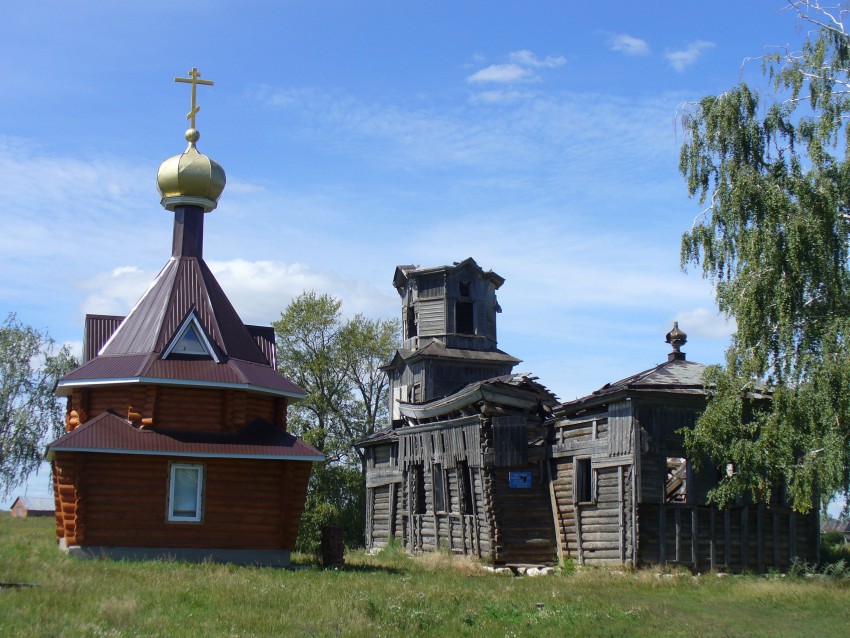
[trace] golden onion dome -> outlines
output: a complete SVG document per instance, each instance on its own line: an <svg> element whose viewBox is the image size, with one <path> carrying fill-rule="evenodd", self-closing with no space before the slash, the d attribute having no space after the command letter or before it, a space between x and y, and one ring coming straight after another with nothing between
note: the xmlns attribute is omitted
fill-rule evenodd
<svg viewBox="0 0 850 638"><path fill-rule="evenodd" d="M166 159L160 166L157 176L157 186L162 198L161 203L167 210L174 211L176 206L185 205L193 205L202 207L206 213L215 209L219 198L224 189L226 182L225 172L218 163L197 151L196 143L201 135L195 128L189 128L184 135L189 143L184 153Z"/></svg>

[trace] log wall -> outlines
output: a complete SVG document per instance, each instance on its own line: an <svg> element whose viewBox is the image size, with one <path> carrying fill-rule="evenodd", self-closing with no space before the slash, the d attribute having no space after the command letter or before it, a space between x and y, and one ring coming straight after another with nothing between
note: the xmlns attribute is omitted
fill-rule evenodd
<svg viewBox="0 0 850 638"><path fill-rule="evenodd" d="M634 425L630 402L618 402L608 410L574 419L562 419L555 424L553 445L550 450L551 508L557 529L560 558L576 560L581 564L632 563L636 562L636 546L634 530L635 510ZM589 481L589 499L576 487L576 473L581 462L589 473L584 480Z"/></svg>
<svg viewBox="0 0 850 638"><path fill-rule="evenodd" d="M240 429L257 419L265 420L286 429L287 399L230 389L226 390L144 384L127 384L80 389L75 389L69 398L66 416L67 429L73 429L89 419L109 410L124 419L131 415L131 420L152 419L152 429L157 428L206 431L232 431Z"/></svg>
<svg viewBox="0 0 850 638"><path fill-rule="evenodd" d="M311 466L310 462L246 459L197 458L113 454L57 452L54 459L57 503L57 535L69 545L94 546L167 547L292 550L297 536ZM201 523L168 522L168 495L171 464L175 462L204 464L203 513Z"/></svg>

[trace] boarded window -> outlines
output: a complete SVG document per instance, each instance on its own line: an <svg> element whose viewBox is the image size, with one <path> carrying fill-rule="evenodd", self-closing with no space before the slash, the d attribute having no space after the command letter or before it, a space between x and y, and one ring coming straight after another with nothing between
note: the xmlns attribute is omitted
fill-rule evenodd
<svg viewBox="0 0 850 638"><path fill-rule="evenodd" d="M590 458L579 458L574 460L574 497L576 503L590 503L594 502L594 491L592 467Z"/></svg>
<svg viewBox="0 0 850 638"><path fill-rule="evenodd" d="M414 469L413 504L414 505L413 509L416 514L425 514L427 510L426 505L426 496L424 474L424 470L422 465L417 465Z"/></svg>
<svg viewBox="0 0 850 638"><path fill-rule="evenodd" d="M446 494L445 490L443 470L441 464L434 464L432 467L432 479L434 503L434 512L447 512L446 501Z"/></svg>
<svg viewBox="0 0 850 638"><path fill-rule="evenodd" d="M461 334L474 334L474 302L457 301L455 308L455 313L456 333Z"/></svg>
<svg viewBox="0 0 850 638"><path fill-rule="evenodd" d="M420 383L414 383L412 390L412 403L420 403L422 400L422 389Z"/></svg>
<svg viewBox="0 0 850 638"><path fill-rule="evenodd" d="M466 461L459 461L457 466L458 474L458 479L461 483L462 499L462 513L469 515L474 514L473 503L472 478L470 470Z"/></svg>
<svg viewBox="0 0 850 638"><path fill-rule="evenodd" d="M667 457L665 489L665 503L688 503L688 463L685 458L677 457Z"/></svg>
<svg viewBox="0 0 850 638"><path fill-rule="evenodd" d="M385 446L376 446L373 448L374 460L374 464L379 465L391 465L391 446L387 445Z"/></svg>
<svg viewBox="0 0 850 638"><path fill-rule="evenodd" d="M445 277L443 273L436 273L436 274L421 276L418 280L418 294L419 298L437 298L445 295Z"/></svg>

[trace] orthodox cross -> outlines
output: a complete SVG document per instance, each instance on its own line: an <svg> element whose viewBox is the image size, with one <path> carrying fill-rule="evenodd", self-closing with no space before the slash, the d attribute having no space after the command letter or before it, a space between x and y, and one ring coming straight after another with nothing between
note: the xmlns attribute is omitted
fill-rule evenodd
<svg viewBox="0 0 850 638"><path fill-rule="evenodd" d="M192 85L191 100L191 109L187 116L190 121L190 125L193 130L195 127L195 115L200 109L200 107L196 105L196 91L197 85L214 85L213 81L199 79L201 75L197 68L193 67L191 71L187 74L191 77L185 78L176 77L174 82L189 83Z"/></svg>

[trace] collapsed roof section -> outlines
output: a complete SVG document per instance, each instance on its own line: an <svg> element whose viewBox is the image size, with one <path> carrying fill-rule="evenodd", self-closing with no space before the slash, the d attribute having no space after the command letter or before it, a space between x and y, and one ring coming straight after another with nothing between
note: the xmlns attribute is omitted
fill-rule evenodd
<svg viewBox="0 0 850 638"><path fill-rule="evenodd" d="M393 279L393 285L401 294L407 285L409 279L413 276L420 276L441 273L452 274L461 270L469 270L485 280L492 282L496 289L500 288L505 281L505 279L491 270L485 271L481 268L473 258L469 257L459 262L455 262L451 265L446 265L433 267L423 268L413 265L401 265L396 267Z"/></svg>
<svg viewBox="0 0 850 638"><path fill-rule="evenodd" d="M531 410L539 403L548 413L559 403L556 395L538 381L537 377L526 374L509 374L467 384L461 389L453 394L424 403L399 403L399 409L402 415L408 419L421 422L433 419L450 418L469 411L480 412L480 408L489 405L496 405L523 410Z"/></svg>

